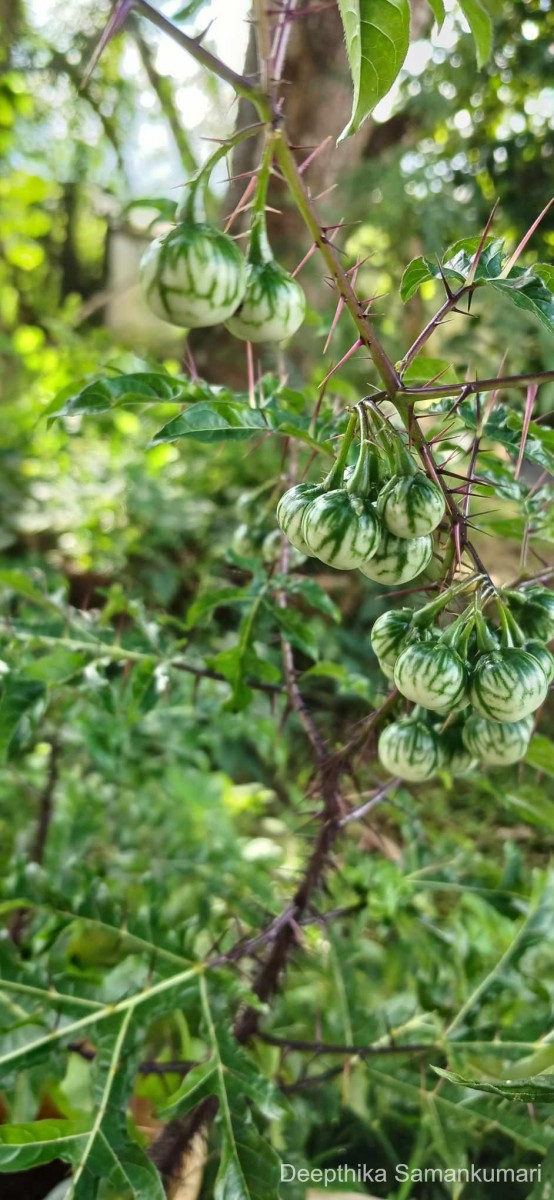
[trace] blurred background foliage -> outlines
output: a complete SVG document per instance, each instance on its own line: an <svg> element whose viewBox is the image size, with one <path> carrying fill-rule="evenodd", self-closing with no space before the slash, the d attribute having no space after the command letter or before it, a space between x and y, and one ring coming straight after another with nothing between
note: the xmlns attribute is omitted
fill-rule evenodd
<svg viewBox="0 0 554 1200"><path fill-rule="evenodd" d="M18 931L43 976L100 999L119 994L149 970L140 939L193 959L256 929L288 900L313 830L309 759L297 721L285 713L278 693L279 625L274 611L261 605L254 649L268 687L234 712L226 683L164 668L164 658L186 645L189 661L217 671L243 631L271 567L275 498L282 484L282 441L147 446L154 432L175 414L172 404L85 418L48 419L75 386L97 371L180 370L186 352L179 334L147 316L136 291L135 268L159 199L169 201L237 115L231 94L142 26L115 40L83 88L83 74L109 4L0 2L4 55L0 80L1 564L4 634L13 619L36 631L18 652L24 691L9 688L10 649L0 704L0 846L7 898L32 897L38 908ZM272 1014L272 1032L363 1045L381 1038L434 1043L490 971L490 987L462 1015L449 1064L466 1074L530 1075L551 1018L554 980L548 864L554 843L554 755L546 737L538 737L524 767L454 784L447 775L423 791L405 790L344 839L320 919L302 931L303 948ZM426 5L413 4L418 33L399 84L352 143L316 158L311 183L330 222L349 222L338 238L350 263L367 256L357 278L361 296L375 296L382 334L394 358L401 354L438 299L432 283L404 309L396 295L405 264L418 253L434 257L456 239L479 232L498 197L496 227L515 246L554 191L554 10L550 0L511 0L497 6L493 59L476 73L471 38L453 12L438 36ZM454 1144L459 1162L527 1163L553 1150L554 1128L542 1111L530 1122L525 1108L473 1093L455 1110L459 1092L423 1069L442 1054L348 1066L259 1044L258 1064L281 1083L291 1102L271 1132L284 1157L297 1163L448 1161ZM309 563L292 633L305 692L326 731L337 743L385 693L367 634L385 599L374 588ZM349 104L349 86L335 9L308 14L291 42L289 107L298 146L341 129L340 103ZM546 332L500 299L489 300L485 319L478 299L471 317L454 317L436 336L431 353L494 375L505 352L507 372L549 368ZM313 308L305 332L281 362L264 352L259 368L278 369L315 405L319 381L350 345L345 321L322 357L335 300L314 257L303 274ZM47 1075L35 1067L0 1101L12 1121L82 1108L88 1065L75 1057ZM208 42L238 68L249 49L245 2L162 6L190 32L209 28ZM197 368L210 381L246 388L244 350L218 330L216 346L202 333L189 339ZM192 1009L148 1033L145 1056L195 1057L200 1042L199 1012ZM292 267L307 250L304 234L276 186L272 237L277 254ZM325 401L336 410L367 391L371 366L359 356L332 381ZM83 652L93 617L136 658L119 661ZM166 1085L145 1075L136 1089L137 1123L147 1128ZM532 242L527 259L553 260L554 218L549 212ZM243 188L221 170L212 202L228 213ZM11 1196L42 1197L55 1180L8 1181ZM223 983L215 1004L237 1002L248 986L240 975ZM486 553L497 568L510 571L510 550L489 536ZM507 1035L523 1047L485 1056L479 1045ZM376 770L368 754L352 793L375 784ZM409 1194L433 1199L461 1193L436 1184ZM48 839L41 846L36 821L50 805ZM547 424L554 388L544 386L540 401ZM547 1039L539 1053L546 1072L554 1060ZM308 1081L326 1067L331 1073L317 1090ZM7 1038L17 1038L6 1001ZM212 1195L209 1164L201 1195ZM330 923L324 913L349 909ZM529 1193L513 1184L514 1200Z"/></svg>

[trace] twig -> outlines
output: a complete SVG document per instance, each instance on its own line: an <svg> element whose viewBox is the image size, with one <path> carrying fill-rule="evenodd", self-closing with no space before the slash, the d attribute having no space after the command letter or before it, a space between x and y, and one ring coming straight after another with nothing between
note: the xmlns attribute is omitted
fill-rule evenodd
<svg viewBox="0 0 554 1200"><path fill-rule="evenodd" d="M437 1049L436 1043L429 1043L400 1045L392 1044L384 1046L370 1046L329 1043L285 1038L261 1032L257 1035L259 1040L269 1045L291 1051L309 1052L315 1055L335 1055L356 1056L361 1058L398 1055L427 1053Z"/></svg>
<svg viewBox="0 0 554 1200"><path fill-rule="evenodd" d="M391 790L400 785L402 781L398 778L393 778L385 784L366 802L343 817L340 822L341 829L342 828L354 821L360 820L380 804L387 797Z"/></svg>
<svg viewBox="0 0 554 1200"><path fill-rule="evenodd" d="M37 825L33 841L29 854L29 861L33 863L42 864L44 857L49 828L53 812L53 799L59 776L60 745L55 739L50 746L50 753L47 774L44 786L40 795ZM27 907L16 909L9 930L11 939L15 945L19 945L26 925L29 919L31 910Z"/></svg>

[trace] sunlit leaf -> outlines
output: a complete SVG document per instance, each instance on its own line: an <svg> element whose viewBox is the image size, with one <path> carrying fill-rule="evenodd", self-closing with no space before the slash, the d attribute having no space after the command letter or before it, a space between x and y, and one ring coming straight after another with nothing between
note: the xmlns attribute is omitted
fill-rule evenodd
<svg viewBox="0 0 554 1200"><path fill-rule="evenodd" d="M482 67L489 59L492 48L493 23L490 16L479 0L459 0L460 6L470 28L476 46L478 67Z"/></svg>
<svg viewBox="0 0 554 1200"><path fill-rule="evenodd" d="M339 141L355 133L379 101L387 93L397 77L404 61L409 44L410 24L410 12L408 0L338 0L343 24L354 90L352 114L349 123L340 136Z"/></svg>

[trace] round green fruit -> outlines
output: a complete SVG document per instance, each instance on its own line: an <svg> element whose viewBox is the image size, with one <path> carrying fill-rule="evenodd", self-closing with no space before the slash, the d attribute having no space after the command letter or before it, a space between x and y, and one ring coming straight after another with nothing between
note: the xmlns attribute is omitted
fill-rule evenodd
<svg viewBox="0 0 554 1200"><path fill-rule="evenodd" d="M423 473L419 471L409 476L395 476L386 483L379 494L377 501L377 509L387 529L397 537L405 539L421 537L434 531L444 516L445 508L445 500L441 489Z"/></svg>
<svg viewBox="0 0 554 1200"><path fill-rule="evenodd" d="M303 536L301 531L302 521L308 505L321 494L321 486L312 484L304 483L288 489L279 500L276 512L277 521L282 531L294 547L306 556L314 556Z"/></svg>
<svg viewBox="0 0 554 1200"><path fill-rule="evenodd" d="M145 251L140 263L140 281L147 302L154 313L163 320L185 328L208 327L226 321L238 307L245 295L247 267L244 257L232 239L207 223L183 222L165 235L156 239Z"/></svg>
<svg viewBox="0 0 554 1200"><path fill-rule="evenodd" d="M441 766L451 774L454 778L463 778L472 774L477 768L479 764L479 759L475 756L462 745L454 747L443 747L441 744Z"/></svg>
<svg viewBox="0 0 554 1200"><path fill-rule="evenodd" d="M471 703L480 715L492 721L511 723L519 721L533 712L542 704L546 696L548 687L543 667L529 652L515 647L510 647L482 655L478 660L472 675L470 694Z"/></svg>
<svg viewBox="0 0 554 1200"><path fill-rule="evenodd" d="M533 640L526 643L525 648L526 652L532 656L541 666L544 672L548 686L554 678L554 656L541 641Z"/></svg>
<svg viewBox="0 0 554 1200"><path fill-rule="evenodd" d="M304 321L306 302L302 287L274 259L267 262L249 264L245 293L236 312L226 323L226 327L235 337L252 342L281 342L294 334Z"/></svg>
<svg viewBox="0 0 554 1200"><path fill-rule="evenodd" d="M375 553L379 544L381 531L379 520L371 503L349 493L342 487L322 494L306 508L302 523L301 532L312 554L328 565L339 569L350 570L362 565Z"/></svg>
<svg viewBox="0 0 554 1200"><path fill-rule="evenodd" d="M469 753L476 756L485 766L506 765L512 764L523 758L527 750L533 729L533 719L529 717L514 722L500 723L488 719L474 713L468 717L464 725L462 735L463 741Z"/></svg>
<svg viewBox="0 0 554 1200"><path fill-rule="evenodd" d="M384 664L393 669L412 624L413 610L407 607L389 610L378 617L373 626L370 637L372 648L382 667Z"/></svg>
<svg viewBox="0 0 554 1200"><path fill-rule="evenodd" d="M528 638L537 639L546 643L554 639L554 592L542 587L534 587L520 593L522 604L517 606L516 619L523 632Z"/></svg>
<svg viewBox="0 0 554 1200"><path fill-rule="evenodd" d="M417 577L430 563L433 552L433 540L431 535L411 539L399 538L386 531L382 537L377 550L370 561L361 566L362 573L375 582L391 586L399 586Z"/></svg>
<svg viewBox="0 0 554 1200"><path fill-rule="evenodd" d="M394 672L394 679L397 689L408 699L430 710L441 710L458 704L464 695L466 688L466 673L463 661L454 649L436 642L425 642L407 646L401 653L397 660Z"/></svg>
<svg viewBox="0 0 554 1200"><path fill-rule="evenodd" d="M391 724L381 733L378 744L378 753L381 763L390 773L410 782L421 782L430 778L440 766L440 756L438 739L426 722L416 718L409 718Z"/></svg>

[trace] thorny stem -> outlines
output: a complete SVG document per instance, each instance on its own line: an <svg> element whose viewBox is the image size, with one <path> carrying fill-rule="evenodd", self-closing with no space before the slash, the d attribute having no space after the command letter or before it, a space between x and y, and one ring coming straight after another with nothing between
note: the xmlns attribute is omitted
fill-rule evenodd
<svg viewBox="0 0 554 1200"><path fill-rule="evenodd" d="M294 202L322 256L355 325L362 343L368 348L374 364L389 395L394 396L400 387L401 382L397 372L376 334L372 323L365 312L363 302L358 299L350 281L340 262L337 252L325 234L314 211L309 194L289 144L280 132L276 140L276 156Z"/></svg>
<svg viewBox="0 0 554 1200"><path fill-rule="evenodd" d="M426 400L459 395L470 395L480 392L492 391L498 389L519 388L529 383L535 382L540 384L554 381L554 370L540 372L526 373L510 376L485 378L462 384L438 385L425 386L418 388L402 387L402 395L415 401L419 399Z"/></svg>
<svg viewBox="0 0 554 1200"><path fill-rule="evenodd" d="M271 39L266 4L266 0L253 0L253 10L258 51L258 60L260 71L260 81L262 90L266 95L269 90L269 84L271 49Z"/></svg>
<svg viewBox="0 0 554 1200"><path fill-rule="evenodd" d="M379 339L362 301L358 298L334 248L319 223L300 170L281 128L280 109L269 92L269 43L265 0L254 0L261 47L265 60L262 77L267 89L258 88L250 79L238 74L203 47L200 41L188 37L144 0L120 0L108 32L111 37L132 7L174 40L204 66L231 85L237 94L252 101L260 119L276 132L275 154L295 205L323 259L356 328L361 345L366 345L385 390L376 398L393 401L430 476L442 490L450 514L453 545L459 553L466 546L480 572L488 579L488 574L467 536L467 524L441 475L437 472L430 449L408 402L453 396L461 397L479 392L554 380L554 371L481 380L466 385L441 385L418 388L403 388L401 377ZM344 824L366 813L397 781L391 781L364 806L345 817L339 783L341 775L348 767L349 755L359 744L357 737L332 756L312 721L297 686L292 651L285 639L283 647L287 694L312 746L323 804L317 837L300 883L291 901L279 918L272 922L268 953L255 978L252 989L263 1004L274 995L299 935L299 924L307 914L314 891L320 887L330 862L331 852ZM407 352L400 369L406 368L465 290L470 293L473 287L466 285L456 296L450 295ZM239 1013L234 1034L240 1042L248 1042L258 1031L259 1012L250 1006ZM282 70L287 27L294 4L293 0L284 9L284 21L277 28L273 63L277 76ZM394 691L364 725L364 737L397 700ZM109 39L107 30L101 46ZM267 932L258 936L266 940Z"/></svg>
<svg viewBox="0 0 554 1200"><path fill-rule="evenodd" d="M399 365L399 371L400 377L404 374L407 368L419 353L422 348L434 333L446 316L456 305L465 294L470 294L472 289L464 285L458 292L448 294L445 300L437 312L423 329L406 353Z"/></svg>
<svg viewBox="0 0 554 1200"><path fill-rule="evenodd" d="M229 84L237 94L252 101L263 119L267 120L271 118L270 106L266 95L248 78L236 72L204 47L200 41L187 35L145 0L134 0L132 7L141 15L170 37L202 65Z"/></svg>

